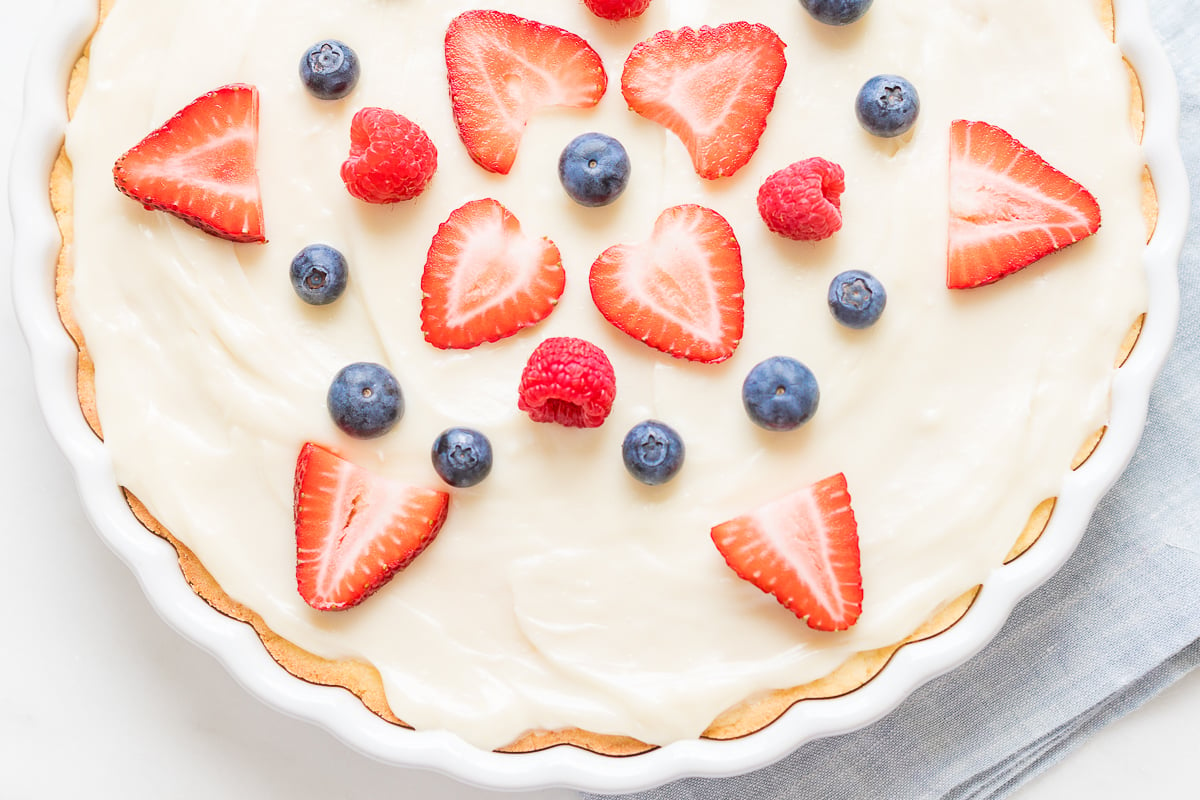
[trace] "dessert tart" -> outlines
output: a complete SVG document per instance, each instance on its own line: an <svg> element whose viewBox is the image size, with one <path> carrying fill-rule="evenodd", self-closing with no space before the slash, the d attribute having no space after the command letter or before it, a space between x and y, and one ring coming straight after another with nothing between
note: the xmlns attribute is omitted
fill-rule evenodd
<svg viewBox="0 0 1200 800"><path fill-rule="evenodd" d="M481 751L530 752L568 743L600 755L647 755L673 742L741 739L766 728L802 701L862 693L904 647L954 628L1001 565L1020 559L1046 528L1067 473L1082 466L1105 437L1113 377L1137 346L1148 304L1143 258L1158 215L1157 195L1141 146L1143 107L1138 76L1115 44L1109 3L974 0L936 9L879 1L852 23L830 26L800 4L654 1L628 19L608 21L582 3L346 2L101 2L97 26L71 77L67 136L50 181L63 241L56 280L59 315L78 348L78 401L139 521L174 546L186 582L215 609L252 627L273 659L300 681L347 688L386 726L450 732ZM291 275L316 244L339 253L349 277L333 296L315 303ZM489 472L448 475L434 445L455 428L487 441ZM601 146L581 163L608 168L614 140L629 161L610 169L622 186L596 201L566 167L573 146ZM373 400L386 376L402 399L348 421L343 367L367 364ZM659 424L655 448L686 454L650 477L624 443L649 420ZM311 78L322 43L359 69L347 88ZM893 109L855 113L876 74ZM796 369L769 375L755 397L758 367ZM753 408L782 401L784 421Z"/></svg>

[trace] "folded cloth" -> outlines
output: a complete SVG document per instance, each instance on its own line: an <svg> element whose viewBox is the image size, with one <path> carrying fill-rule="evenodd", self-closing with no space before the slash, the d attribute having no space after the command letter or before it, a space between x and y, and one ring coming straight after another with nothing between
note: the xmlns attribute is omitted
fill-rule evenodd
<svg viewBox="0 0 1200 800"><path fill-rule="evenodd" d="M1058 574L1020 603L996 639L973 660L919 689L891 715L861 731L811 742L773 766L731 779L687 779L631 796L648 800L891 800L896 797L959 800L1003 797L1056 761L1105 724L1134 709L1200 663L1200 411L1200 315L1200 203L1194 203L1180 269L1182 316L1176 344L1152 395L1148 426L1130 467L1098 507L1078 550ZM1150 11L1177 74L1182 100L1182 140L1191 186L1200 186L1200 56L1200 26L1190 0L1149 0Z"/></svg>

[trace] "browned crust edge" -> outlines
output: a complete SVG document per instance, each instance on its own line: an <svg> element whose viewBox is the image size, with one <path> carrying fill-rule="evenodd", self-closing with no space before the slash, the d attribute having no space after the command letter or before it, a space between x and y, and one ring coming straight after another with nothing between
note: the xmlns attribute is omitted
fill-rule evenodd
<svg viewBox="0 0 1200 800"><path fill-rule="evenodd" d="M409 727L390 710L378 669L362 661L325 659L307 651L271 631L260 615L229 597L195 555L154 518L138 498L126 490L125 497L133 514L149 531L169 542L175 549L183 575L193 590L218 612L252 627L273 659L296 678L313 684L344 687L360 699L364 706L388 723ZM707 739L725 740L744 737L767 727L799 701L835 697L856 691L877 676L903 646L939 635L955 625L971 607L981 588L977 586L944 605L910 636L890 646L856 654L829 675L803 685L762 693L722 713L702 735ZM94 366L71 307L73 227L72 167L64 149L60 150L50 177L50 198L63 240L56 266L56 303L63 326L78 348L77 385L81 411L97 437L103 437L95 400ZM529 732L498 752L527 753L562 745L574 746L607 756L632 756L652 750L656 747L629 737L569 729ZM1035 508L1004 563L1010 563L1028 550L1040 538L1053 513L1057 498L1047 498ZM74 112L86 78L90 47L90 40L73 69L67 94L69 112ZM1138 76L1127 59L1132 90L1131 120L1139 142L1144 132L1144 101ZM1149 239L1156 228L1158 205L1152 177L1147 166L1144 175L1143 210ZM1116 367L1123 365L1136 345L1145 319L1144 313L1133 323L1116 359ZM1070 468L1079 469L1101 442L1107 428L1099 429L1083 443ZM1097 0L1099 17L1115 42L1115 21L1112 0ZM98 0L101 23L116 0Z"/></svg>

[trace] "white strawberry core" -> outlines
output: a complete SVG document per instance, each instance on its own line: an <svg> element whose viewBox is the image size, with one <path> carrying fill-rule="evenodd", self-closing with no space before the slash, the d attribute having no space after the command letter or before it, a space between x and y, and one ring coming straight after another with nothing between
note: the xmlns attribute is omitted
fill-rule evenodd
<svg viewBox="0 0 1200 800"><path fill-rule="evenodd" d="M833 559L837 549L831 542L828 528L814 496L810 493L798 498L786 498L768 504L754 514L761 535L768 545L771 556L783 562L788 570L801 576L802 582L810 589L812 598L822 606L830 616L837 618L845 614L846 608L840 591L831 578L841 572Z"/></svg>
<svg viewBox="0 0 1200 800"><path fill-rule="evenodd" d="M349 470L342 470L337 474L335 482L326 489L334 502L330 518L337 526L329 531L320 548L299 550L298 557L299 562L315 561L319 566L315 589L319 595L327 597L338 594L340 586L361 583L361 576L370 574L372 565L379 571L389 567L388 551L391 541L374 535L377 531L395 528L397 523L408 518L413 510L409 507L419 497L402 486L384 481L365 483Z"/></svg>
<svg viewBox="0 0 1200 800"><path fill-rule="evenodd" d="M631 268L626 272L629 282L628 290L635 297L646 297L649 303L690 333L703 340L720 343L722 330L719 300L708 278L706 265L707 255L696 247L694 231L674 226L658 228L653 245L633 252ZM696 218L692 227L700 222Z"/></svg>
<svg viewBox="0 0 1200 800"><path fill-rule="evenodd" d="M501 306L512 300L514 288L519 291L537 278L543 269L543 244L540 240L524 236L513 236L504 230L501 217L497 214L483 223L473 224L470 233L457 239L461 249L458 260L459 268L454 272L447 303L449 311L445 322L451 327L458 326L494 307Z"/></svg>
<svg viewBox="0 0 1200 800"><path fill-rule="evenodd" d="M973 241L991 240L1001 236L1014 236L1033 230L1044 232L1057 247L1075 242L1078 237L1070 232L1069 225L1087 225L1088 221L1075 206L1031 189L1027 184L1009 176L965 160L958 160L951 173L950 200L951 238L957 247L968 245ZM1053 208L1050 212L1046 210L1047 203Z"/></svg>

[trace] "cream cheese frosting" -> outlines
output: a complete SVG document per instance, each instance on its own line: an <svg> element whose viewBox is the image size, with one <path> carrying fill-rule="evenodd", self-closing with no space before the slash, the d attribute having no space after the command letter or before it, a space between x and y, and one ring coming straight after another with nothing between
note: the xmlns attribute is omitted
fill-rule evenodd
<svg viewBox="0 0 1200 800"><path fill-rule="evenodd" d="M489 5L579 33L602 55L611 86L596 109L542 111L530 123L510 176L489 175L469 160L451 118L441 40L448 22L471 3L437 0L118 1L93 40L87 83L66 137L74 172L73 309L95 364L96 403L117 476L203 563L231 598L255 610L273 631L321 657L362 659L378 667L392 711L417 729L448 729L481 748L501 747L529 730L573 727L660 743L697 736L724 710L758 691L801 684L827 674L853 654L901 641L943 604L980 583L1001 564L1035 505L1056 492L1077 448L1106 421L1115 356L1145 302L1142 155L1131 128L1128 72L1089 0L877 1L862 22L841 29L818 25L795 2L655 0L641 19L611 25L573 1L507 0ZM292 493L294 461L304 441L321 442L367 468L404 482L443 489L428 455L437 433L456 424L484 430L495 448L495 469L482 485L452 492L448 521L433 546L364 604L346 612L314 612L296 593ZM645 241L662 209L686 202L712 207L732 224L744 253L746 329L736 355L720 365L689 364L648 348L610 326L593 306L586 281L591 262L611 244ZM787 71L758 153L737 176L700 180L678 138L627 110L618 86L631 47L661 29L736 21L763 22L786 42ZM1098 234L993 285L959 293L945 289L948 125L958 117L998 124L1086 187L1099 201L1104 221ZM113 189L111 165L127 149L202 92L233 82L257 85L261 98L259 169L269 244L231 244L140 206ZM511 338L467 351L439 351L422 341L420 276L431 237L453 208L487 196L513 211L527 233L555 241L568 277L561 304L546 321ZM849 632L818 633L730 571L708 537L712 526L832 473L846 473L860 532L864 613ZM515 404L521 367L538 341L556 335L583 337L605 349L617 373L616 405L604 427L582 431L531 422ZM369 105L391 108L423 126L439 149L439 171L418 200L381 208L352 199L339 179L354 111ZM767 174L812 155L845 167L844 230L820 244L789 242L766 231L754 198ZM403 387L407 412L393 433L373 441L350 440L334 427L324 405L330 379L344 364L367 359L389 365ZM788 354L810 366L822 387L817 416L792 434L757 429L741 409L740 382L756 362ZM634 165L629 190L609 208L577 207L557 183L557 156L574 135L594 129L621 140ZM875 139L859 128L852 107L859 85L881 71L902 74L918 88L923 109L913 132L896 140ZM619 454L624 433L646 417L667 421L687 442L687 463L671 484L647 488L629 478ZM313 241L336 245L350 261L350 287L334 306L312 308L297 299L287 276L292 255ZM301 53L323 37L347 41L363 61L362 80L344 101L310 98L296 75ZM829 280L848 267L872 271L889 291L884 318L866 331L840 328L824 305Z"/></svg>

